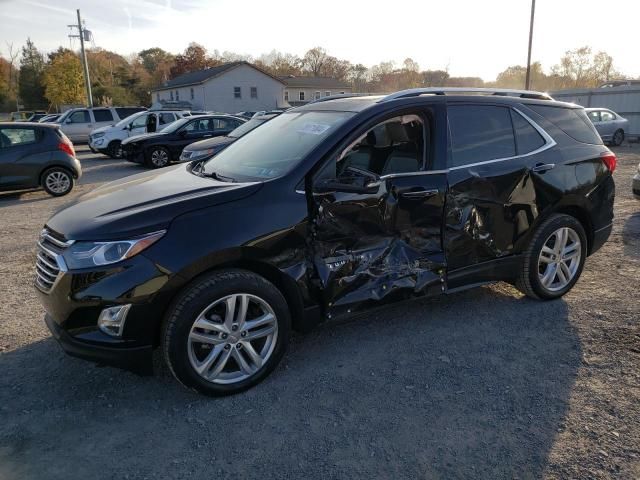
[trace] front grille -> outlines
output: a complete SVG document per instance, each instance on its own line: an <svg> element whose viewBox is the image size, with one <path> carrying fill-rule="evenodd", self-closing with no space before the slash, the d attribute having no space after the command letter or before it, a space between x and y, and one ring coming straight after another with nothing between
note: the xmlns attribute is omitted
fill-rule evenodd
<svg viewBox="0 0 640 480"><path fill-rule="evenodd" d="M73 243L73 240L64 241L57 238L46 228L41 232L38 247L36 265L36 274L35 283L38 288L45 293L49 293L55 284L61 272L64 268L64 263L61 257L61 253Z"/></svg>

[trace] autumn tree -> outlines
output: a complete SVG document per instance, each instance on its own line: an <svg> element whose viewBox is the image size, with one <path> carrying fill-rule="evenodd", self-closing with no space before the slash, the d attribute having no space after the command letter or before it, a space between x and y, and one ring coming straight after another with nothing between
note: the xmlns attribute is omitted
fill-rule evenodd
<svg viewBox="0 0 640 480"><path fill-rule="evenodd" d="M560 60L559 64L553 66L551 72L560 82L559 88L584 88L595 87L604 82L621 77L620 73L616 71L613 65L613 58L605 52L599 52L593 55L592 48L585 46L572 50L566 51L564 56Z"/></svg>
<svg viewBox="0 0 640 480"><path fill-rule="evenodd" d="M219 60L213 59L208 56L207 50L201 45L192 41L182 54L180 54L175 57L175 65L170 69L171 75L173 78L186 73L205 69L221 63Z"/></svg>
<svg viewBox="0 0 640 480"><path fill-rule="evenodd" d="M68 50L56 54L51 62L44 70L43 81L46 97L51 103L57 107L67 104L81 104L85 103L85 96L82 66L80 60L76 54Z"/></svg>
<svg viewBox="0 0 640 480"><path fill-rule="evenodd" d="M43 54L37 49L32 41L28 38L26 44L22 49L22 56L20 62L19 96L21 101L25 106L25 108L41 108L46 107L46 101L44 95L44 88L42 78L45 63Z"/></svg>

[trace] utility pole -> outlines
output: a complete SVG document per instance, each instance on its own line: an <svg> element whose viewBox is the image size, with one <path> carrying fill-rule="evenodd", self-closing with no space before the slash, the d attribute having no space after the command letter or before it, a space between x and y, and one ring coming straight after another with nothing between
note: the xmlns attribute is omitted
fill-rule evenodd
<svg viewBox="0 0 640 480"><path fill-rule="evenodd" d="M532 44L534 23L535 7L535 1L537 0L532 0L531 5L530 29L529 34L527 65L525 85L525 89L530 90L531 70L531 60Z"/></svg>
<svg viewBox="0 0 640 480"><path fill-rule="evenodd" d="M81 52L81 58L83 66L84 77L87 97L87 102L89 107L92 108L93 104L90 79L87 59L84 45L85 37L88 38L88 32L83 28L81 18L80 11L81 10L77 9L77 25L67 25L71 28L78 28L78 35L68 35L72 38L78 38L78 36L80 40Z"/></svg>

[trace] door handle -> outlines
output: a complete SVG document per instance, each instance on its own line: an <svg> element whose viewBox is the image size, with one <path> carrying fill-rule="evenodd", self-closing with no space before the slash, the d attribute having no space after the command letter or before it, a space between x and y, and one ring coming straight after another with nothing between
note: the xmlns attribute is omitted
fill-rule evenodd
<svg viewBox="0 0 640 480"><path fill-rule="evenodd" d="M421 190L402 192L401 195L404 198L414 199L417 198L424 198L433 196L439 193L439 189L423 189Z"/></svg>
<svg viewBox="0 0 640 480"><path fill-rule="evenodd" d="M532 171L538 173L542 173L552 169L555 167L555 164L544 164L540 163L535 165L532 169Z"/></svg>

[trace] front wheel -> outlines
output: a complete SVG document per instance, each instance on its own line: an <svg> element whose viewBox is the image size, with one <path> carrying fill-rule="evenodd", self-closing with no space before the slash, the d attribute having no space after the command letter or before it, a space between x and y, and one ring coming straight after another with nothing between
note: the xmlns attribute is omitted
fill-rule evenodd
<svg viewBox="0 0 640 480"><path fill-rule="evenodd" d="M155 168L162 168L167 166L170 162L170 152L164 147L152 147L147 154L146 162L148 167Z"/></svg>
<svg viewBox="0 0 640 480"><path fill-rule="evenodd" d="M118 159L122 158L122 150L121 141L119 140L115 140L111 142L110 142L107 148L107 152L110 157L114 159Z"/></svg>
<svg viewBox="0 0 640 480"><path fill-rule="evenodd" d="M583 269L587 253L587 241L584 229L579 221L570 215L556 214L547 219L537 230L527 250L516 286L525 294L533 298L548 300L558 298L567 293L576 283Z"/></svg>
<svg viewBox="0 0 640 480"><path fill-rule="evenodd" d="M42 186L49 195L56 196L63 196L69 193L73 189L75 181L73 175L69 171L64 168L58 167L54 167L44 172L42 176Z"/></svg>
<svg viewBox="0 0 640 480"><path fill-rule="evenodd" d="M612 146L620 146L623 142L625 137L624 132L622 129L618 129L614 134L611 142Z"/></svg>
<svg viewBox="0 0 640 480"><path fill-rule="evenodd" d="M278 289L263 277L244 270L227 270L213 273L196 282L179 296L163 325L162 342L165 361L176 378L186 386L204 394L216 396L238 393L257 384L275 369L287 349L291 322L287 303Z"/></svg>

